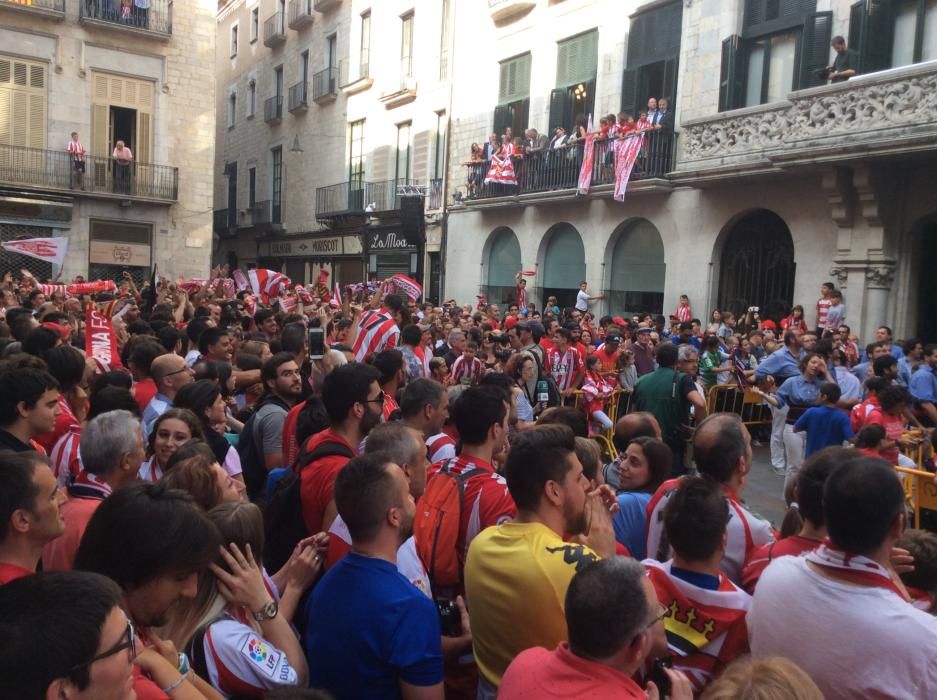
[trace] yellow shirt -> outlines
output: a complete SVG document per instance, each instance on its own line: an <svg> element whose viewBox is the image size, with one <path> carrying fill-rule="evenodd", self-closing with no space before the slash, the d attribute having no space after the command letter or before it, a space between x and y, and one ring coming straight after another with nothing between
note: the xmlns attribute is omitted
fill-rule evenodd
<svg viewBox="0 0 937 700"><path fill-rule="evenodd" d="M568 586L577 570L600 558L593 551L581 544L568 543L543 524L509 522L486 529L474 538L469 548L465 569L466 600L470 615L475 659L481 673L492 685L499 685L503 674L515 656L526 649L538 646L552 649L568 638L563 605Z"/></svg>

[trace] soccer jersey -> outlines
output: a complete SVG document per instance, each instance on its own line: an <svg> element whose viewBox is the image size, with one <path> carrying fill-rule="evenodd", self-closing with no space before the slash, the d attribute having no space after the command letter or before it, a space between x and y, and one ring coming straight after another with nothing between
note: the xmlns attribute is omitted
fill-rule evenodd
<svg viewBox="0 0 937 700"><path fill-rule="evenodd" d="M454 440L444 432L432 436L426 440L427 454L430 465L441 461L455 458L456 454L456 444Z"/></svg>
<svg viewBox="0 0 937 700"><path fill-rule="evenodd" d="M733 582L740 582L743 568L755 547L767 544L775 540L776 536L770 524L752 514L728 486L722 485L729 504L730 518L727 527L728 539L721 567L722 572ZM669 544L666 540L663 524L663 514L664 508L679 487L682 479L670 479L661 485L648 504L647 539L647 546L646 550L648 557L661 561L670 559L672 555Z"/></svg>
<svg viewBox="0 0 937 700"><path fill-rule="evenodd" d="M675 569L671 562L661 563L651 559L644 562L660 603L667 610L664 619L668 648L674 659L674 667L687 675L696 693L701 692L729 663L749 650L745 616L751 605L751 596L730 581L722 573L718 578Z"/></svg>
<svg viewBox="0 0 937 700"><path fill-rule="evenodd" d="M793 535L755 549L751 554L743 570L741 586L752 595L763 572L772 561L783 556L799 556L818 547L822 542L797 535Z"/></svg>
<svg viewBox="0 0 937 700"><path fill-rule="evenodd" d="M51 465L59 487L65 487L69 480L81 471L81 461L79 452L81 433L81 425L76 425L70 427L65 433L60 436L53 446L49 455Z"/></svg>
<svg viewBox="0 0 937 700"><path fill-rule="evenodd" d="M286 655L258 633L247 621L242 611L226 612L222 618L208 627L203 638L204 651L209 683L227 696L236 695L240 697L262 697L266 691L282 686L295 686L298 682L297 674Z"/></svg>
<svg viewBox="0 0 937 700"><path fill-rule="evenodd" d="M460 355L453 363L450 369L450 373L453 384L458 384L463 383L473 385L477 384L482 375L483 367L482 362L477 357L473 357L471 361L467 361L465 355Z"/></svg>
<svg viewBox="0 0 937 700"><path fill-rule="evenodd" d="M583 361L579 352L575 347L569 346L563 354L555 347L546 353L545 362L546 369L552 376L561 392L571 388L575 388L577 378L583 371Z"/></svg>
<svg viewBox="0 0 937 700"><path fill-rule="evenodd" d="M466 601L471 613L474 652L480 673L491 684L497 686L511 661L525 649L538 646L554 648L567 638L564 604L567 588L575 573L600 557L582 544L564 542L562 537L540 523L508 523L484 530L471 544L465 569Z"/></svg>
<svg viewBox="0 0 937 700"><path fill-rule="evenodd" d="M392 315L384 309L364 311L358 325L358 330L353 349L356 361L363 362L368 355L395 348L399 339L400 331Z"/></svg>

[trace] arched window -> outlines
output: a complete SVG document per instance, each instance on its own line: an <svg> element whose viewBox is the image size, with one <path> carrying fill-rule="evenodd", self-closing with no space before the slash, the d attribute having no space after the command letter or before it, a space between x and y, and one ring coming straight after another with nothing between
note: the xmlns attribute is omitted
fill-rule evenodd
<svg viewBox="0 0 937 700"><path fill-rule="evenodd" d="M574 306L580 283L587 278L583 243L579 232L569 223L560 223L553 226L547 233L542 276L536 282L539 293L541 307L549 296L556 296L560 308Z"/></svg>
<svg viewBox="0 0 937 700"><path fill-rule="evenodd" d="M732 311L737 317L745 313L749 307L759 307L761 318L777 321L789 312L793 302L795 270L793 238L785 222L776 213L766 210L756 210L744 216L732 225L725 238L720 256L718 309Z"/></svg>
<svg viewBox="0 0 937 700"><path fill-rule="evenodd" d="M617 236L611 258L608 294L610 311L627 316L641 312L663 313L665 274L664 246L659 232L652 223L644 219L637 219L618 226Z"/></svg>
<svg viewBox="0 0 937 700"><path fill-rule="evenodd" d="M521 270L521 254L520 247L517 237L511 229L502 227L495 230L491 235L488 251L487 264L487 278L485 291L488 303L507 304L514 303L516 299L515 288L515 274Z"/></svg>

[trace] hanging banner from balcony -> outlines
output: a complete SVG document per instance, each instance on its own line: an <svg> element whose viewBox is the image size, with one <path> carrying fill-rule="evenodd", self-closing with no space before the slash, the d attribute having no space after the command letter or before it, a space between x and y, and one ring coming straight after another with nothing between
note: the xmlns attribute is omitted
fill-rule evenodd
<svg viewBox="0 0 937 700"><path fill-rule="evenodd" d="M42 260L59 266L63 264L68 245L68 238L37 238L4 242L0 244L4 250L21 254L31 258Z"/></svg>
<svg viewBox="0 0 937 700"><path fill-rule="evenodd" d="M616 153L615 162L615 180L614 199L620 202L624 201L625 193L630 176L644 141L644 132L633 134L617 142L615 146Z"/></svg>
<svg viewBox="0 0 937 700"><path fill-rule="evenodd" d="M588 119L587 134L579 177L577 192L580 195L586 195L590 192L592 177L596 134L593 133L593 126L592 115L590 114Z"/></svg>

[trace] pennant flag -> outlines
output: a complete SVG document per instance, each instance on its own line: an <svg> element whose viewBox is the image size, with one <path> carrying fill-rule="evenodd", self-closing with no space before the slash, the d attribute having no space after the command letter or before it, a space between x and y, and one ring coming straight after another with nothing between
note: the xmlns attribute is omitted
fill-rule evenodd
<svg viewBox="0 0 937 700"><path fill-rule="evenodd" d="M101 372L123 368L117 348L116 338L110 316L100 311L93 304L88 306L86 314L86 352L96 363Z"/></svg>
<svg viewBox="0 0 937 700"><path fill-rule="evenodd" d="M249 282L247 278L241 269L236 269L232 272L232 276L236 284L238 291L243 291L249 288Z"/></svg>
<svg viewBox="0 0 937 700"><path fill-rule="evenodd" d="M278 297L281 290L290 288L291 280L284 274L270 270L257 268L249 270L248 274L253 291L264 305L269 305L272 298Z"/></svg>
<svg viewBox="0 0 937 700"><path fill-rule="evenodd" d="M61 266L64 261L68 246L68 239L64 237L58 238L38 238L1 242L0 246L5 250L48 262Z"/></svg>
<svg viewBox="0 0 937 700"><path fill-rule="evenodd" d="M341 293L339 285L336 283L334 287L334 291L329 302L330 307L338 308L342 306L343 302Z"/></svg>
<svg viewBox="0 0 937 700"><path fill-rule="evenodd" d="M410 301L415 301L421 297L423 293L423 288L418 282L402 274L396 274L390 278L397 290L401 292L407 296Z"/></svg>

